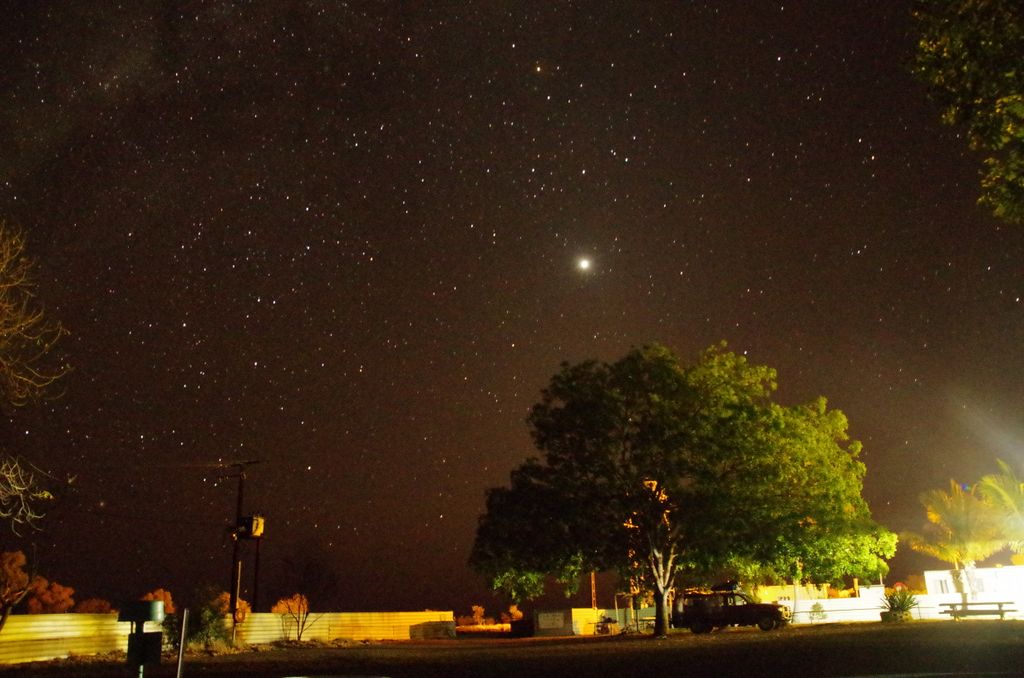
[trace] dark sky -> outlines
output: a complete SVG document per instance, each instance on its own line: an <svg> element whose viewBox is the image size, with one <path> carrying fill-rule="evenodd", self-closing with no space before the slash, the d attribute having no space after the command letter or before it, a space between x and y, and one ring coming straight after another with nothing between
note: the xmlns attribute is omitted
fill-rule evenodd
<svg viewBox="0 0 1024 678"><path fill-rule="evenodd" d="M465 566L484 495L532 452L524 417L562 360L617 359L633 346L661 341L689 360L718 340L779 371L781 401L792 404L823 395L850 417L852 435L865 443L865 493L878 519L894 530L920 527L919 492L994 471L997 457L1021 464L1023 231L998 223L975 205L980 161L908 74L913 45L908 2L498 2L308 2L257 3L133 2L5 2L0 41L0 217L25 231L38 266L39 299L72 333L62 346L74 368L59 400L12 415L4 444L57 474L75 474L75 488L29 540L4 539L5 547L36 543L41 572L88 595L122 601L162 585L182 598L201 581L227 586L230 552L224 529L234 511L235 481L216 482L216 462L262 459L248 471L245 509L266 514L263 598L284 592L283 557L313 560L338 577L338 609L467 609L483 599L484 583ZM894 576L940 563L897 556Z"/></svg>

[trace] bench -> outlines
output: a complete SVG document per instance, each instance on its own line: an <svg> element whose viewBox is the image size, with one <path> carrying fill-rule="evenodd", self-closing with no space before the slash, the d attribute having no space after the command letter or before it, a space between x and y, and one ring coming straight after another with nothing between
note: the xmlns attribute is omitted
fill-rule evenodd
<svg viewBox="0 0 1024 678"><path fill-rule="evenodd" d="M971 616L998 616L1000 620L1003 620L1006 613L1016 612L1016 610L1005 607L1012 604L1011 602L985 601L987 602L947 603L942 603L940 607L946 607L950 609L940 610L940 614L949 614L955 620Z"/></svg>

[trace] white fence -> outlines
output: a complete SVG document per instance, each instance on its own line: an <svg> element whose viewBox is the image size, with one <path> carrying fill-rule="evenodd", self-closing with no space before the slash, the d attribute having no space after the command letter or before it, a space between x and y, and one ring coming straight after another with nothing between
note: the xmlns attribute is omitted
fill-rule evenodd
<svg viewBox="0 0 1024 678"><path fill-rule="evenodd" d="M880 598L836 598L813 600L797 600L795 606L789 601L779 601L790 606L794 611L793 624L878 621L882 606ZM916 594L917 604L910 612L915 619L949 619L949 614L943 614L943 603L957 603L961 601L960 594ZM970 602L1010 602L1006 609L1013 610L1005 614L1005 619L1024 619L1024 610L1021 606L1024 601L1010 596L971 596Z"/></svg>
<svg viewBox="0 0 1024 678"><path fill-rule="evenodd" d="M792 623L796 625L853 622L879 622L886 592L882 586L863 586L859 588L860 597L840 598L828 598L826 587L784 586L757 591L763 602L774 602L788 606L793 613ZM616 630L644 630L652 626L655 610L649 607L641 609L634 613L626 608L604 609L578 608L535 612L535 635L592 635L598 632L598 622L607 617L617 622ZM974 577L976 590L969 595L970 602L1005 602L1007 611L1005 619L1024 619L1024 567L1015 573L1007 571L1015 568L1003 568L999 573L1001 586L994 586L995 575L982 571ZM910 613L916 619L950 619L942 605L962 601L959 593L934 593L916 595L917 604ZM934 573L927 571L929 590L940 588L931 580L939 581L949 573L943 571ZM1022 585L1009 587L1006 583L1011 575L1021 577ZM976 581L988 582L987 586Z"/></svg>

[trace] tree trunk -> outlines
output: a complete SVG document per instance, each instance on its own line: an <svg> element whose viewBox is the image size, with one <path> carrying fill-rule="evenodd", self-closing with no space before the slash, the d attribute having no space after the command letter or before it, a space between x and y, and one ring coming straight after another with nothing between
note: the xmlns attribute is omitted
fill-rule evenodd
<svg viewBox="0 0 1024 678"><path fill-rule="evenodd" d="M675 551L670 541L663 549L655 546L656 542L654 538L648 538L650 549L648 556L648 562L655 590L655 622L654 635L658 637L667 637L669 629L669 613L668 596L673 587L675 572Z"/></svg>
<svg viewBox="0 0 1024 678"><path fill-rule="evenodd" d="M662 638L668 636L669 624L669 607L668 602L669 588L663 588L659 585L655 593L655 617L654 636Z"/></svg>
<svg viewBox="0 0 1024 678"><path fill-rule="evenodd" d="M964 569L958 567L951 571L951 574L954 584L955 589L961 594L962 603L965 607L968 603L969 585L966 575L967 574Z"/></svg>
<svg viewBox="0 0 1024 678"><path fill-rule="evenodd" d="M13 610L28 594L31 589L30 583L10 598L0 603L0 632L3 629L9 617ZM30 578L29 582L33 581Z"/></svg>

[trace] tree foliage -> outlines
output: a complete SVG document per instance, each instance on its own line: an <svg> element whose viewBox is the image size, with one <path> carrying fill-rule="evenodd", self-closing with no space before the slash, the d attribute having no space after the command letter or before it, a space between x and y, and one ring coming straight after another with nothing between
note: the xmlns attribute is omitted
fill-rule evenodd
<svg viewBox="0 0 1024 678"><path fill-rule="evenodd" d="M914 11L919 34L914 72L928 85L931 96L943 107L943 121L964 126L971 146L987 153L980 202L990 208L996 216L1012 223L1024 223L1024 58L1024 5L1018 0L918 0Z"/></svg>
<svg viewBox="0 0 1024 678"><path fill-rule="evenodd" d="M1014 552L1018 554L1024 553L1024 482L1003 460L997 460L1001 472L984 476L978 483L977 490L981 497L996 510L1003 537Z"/></svg>
<svg viewBox="0 0 1024 678"><path fill-rule="evenodd" d="M293 624L296 634L296 640L301 641L305 630L317 619L310 619L311 612L308 599L300 593L295 593L291 597L279 599L272 608L271 613L282 615L282 624L286 637L289 632L288 628Z"/></svg>
<svg viewBox="0 0 1024 678"><path fill-rule="evenodd" d="M175 614L176 610L172 595L170 591L162 588L157 588L150 592L143 595L140 599L142 601L159 601L163 602L164 611L166 615Z"/></svg>
<svg viewBox="0 0 1024 678"><path fill-rule="evenodd" d="M966 489L955 481L951 479L949 492L937 489L924 492L919 496L926 513L927 522L923 533L907 532L904 537L912 549L950 563L956 570L973 567L976 562L992 555L1006 544L998 515L990 504L982 499L973 488Z"/></svg>
<svg viewBox="0 0 1024 678"><path fill-rule="evenodd" d="M54 581L50 581L43 577L34 577L31 587L31 592L27 600L27 609L29 614L40 614L63 613L71 609L74 605L74 589L60 584Z"/></svg>
<svg viewBox="0 0 1024 678"><path fill-rule="evenodd" d="M202 586L197 590L189 607L190 613L185 645L208 648L229 644L231 640L231 631L226 621L229 616L229 594L213 586ZM167 625L172 632L172 637L177 638L181 628L172 623ZM248 609L248 605L239 599L237 610ZM169 618L175 622L179 621L177 614Z"/></svg>
<svg viewBox="0 0 1024 678"><path fill-rule="evenodd" d="M861 493L864 466L857 458L861 445L848 439L846 418L819 399L805 406L786 408L771 401L776 372L728 351L723 346L709 348L694 366L683 366L669 350L659 345L636 349L614 364L589 361L575 365L563 364L528 417L534 442L543 457L530 459L512 472L510 487L489 489L470 562L495 587L518 599L539 594L549 573L572 588L584 571L615 569L635 589L654 590L658 633L667 631L667 596L681 570L696 577L756 566L765 577L830 578L879 568L880 557L891 557L896 538L873 523Z"/></svg>
<svg viewBox="0 0 1024 678"><path fill-rule="evenodd" d="M226 591L220 593L213 603L214 609L226 616L230 616L230 593ZM236 599L235 622L240 623L244 621L251 612L251 605L245 600L240 597Z"/></svg>
<svg viewBox="0 0 1024 678"><path fill-rule="evenodd" d="M965 571L974 567L976 562L990 556L1005 546L1007 541L1000 512L976 490L977 486L967 489L951 479L949 491L931 490L920 495L920 500L926 512L927 522L923 533L907 532L903 536L912 549L948 563L953 567L952 573L955 586L961 593L966 601L970 585L969 577L965 576Z"/></svg>

